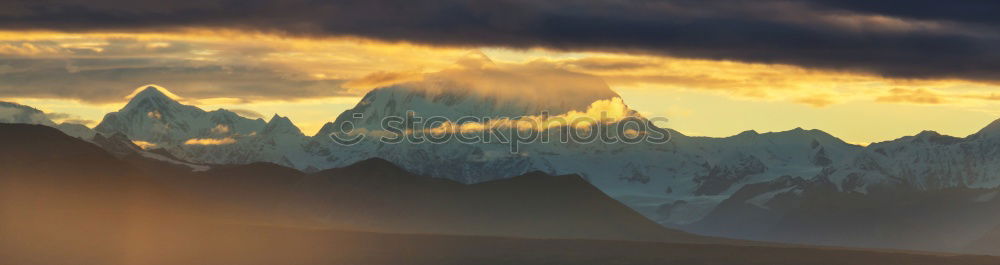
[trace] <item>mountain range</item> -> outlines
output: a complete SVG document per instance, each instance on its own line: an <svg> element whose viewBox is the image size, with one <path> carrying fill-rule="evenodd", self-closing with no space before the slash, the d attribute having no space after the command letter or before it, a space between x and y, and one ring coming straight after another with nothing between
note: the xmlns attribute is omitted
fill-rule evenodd
<svg viewBox="0 0 1000 265"><path fill-rule="evenodd" d="M253 165L263 161L313 174L325 174L371 158L381 158L415 176L431 176L452 181L442 185L490 186L535 174L574 175L662 226L713 236L757 240L824 245L997 253L1000 249L983 247L984 235L1000 227L996 196L1000 178L1000 119L968 137L945 136L929 131L867 146L852 145L822 131L800 129L769 133L749 131L725 138L694 137L670 130L671 140L664 144L626 144L534 143L524 145L519 153L510 153L506 145L497 143L385 144L371 139L352 146L337 145L328 135L359 113L363 119L352 124L358 128L376 128L383 117L404 115L408 110L424 116L460 117L464 116L513 117L538 115L540 110L583 111L593 102L618 97L612 90L550 103L511 97L511 91L468 92L461 89L431 89L401 85L375 89L313 136L304 135L288 118L276 115L269 120L246 118L225 109L210 111L182 104L153 85L139 91L120 111L109 113L93 130L70 125L58 125L44 118L44 112L9 103L6 108L22 110L0 118L3 122L40 124L57 127L65 133L93 142L122 156L137 155L200 172L223 170L232 165ZM305 189L296 196L321 196ZM363 205L323 206L359 208ZM393 185L395 180L370 185Z"/></svg>
<svg viewBox="0 0 1000 265"><path fill-rule="evenodd" d="M996 257L945 254L838 249L769 244L704 237L660 227L598 191L578 176L552 176L540 172L474 185L412 174L382 159L370 159L348 166L310 174L273 164L221 165L202 171L121 148L112 153L105 145L124 139L120 137L103 138L99 143L88 142L41 125L0 124L0 167L5 168L0 178L0 261L9 264L475 264L926 264L996 264Z"/></svg>

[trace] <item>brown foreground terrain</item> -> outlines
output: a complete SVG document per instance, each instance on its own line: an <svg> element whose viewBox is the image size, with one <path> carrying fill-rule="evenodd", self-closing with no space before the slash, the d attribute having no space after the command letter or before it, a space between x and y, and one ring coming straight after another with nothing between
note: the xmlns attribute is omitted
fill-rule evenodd
<svg viewBox="0 0 1000 265"><path fill-rule="evenodd" d="M0 245L3 264L329 264L462 264L593 264L597 265L618 264L759 264L763 265L842 264L863 265L911 264L943 265L1000 264L1000 258L983 256L954 256L903 254L867 251L662 243L594 240L560 240L501 238L495 237L390 234L222 224L212 225L162 219L158 222L136 223L112 227L99 231L102 225L96 224L87 231L79 231L72 237L61 234L42 239L36 233L28 245L8 237Z"/></svg>

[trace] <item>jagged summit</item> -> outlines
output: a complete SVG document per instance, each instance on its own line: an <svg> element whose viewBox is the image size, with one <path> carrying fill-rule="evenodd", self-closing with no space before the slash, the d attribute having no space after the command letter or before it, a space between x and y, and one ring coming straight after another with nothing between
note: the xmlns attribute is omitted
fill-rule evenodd
<svg viewBox="0 0 1000 265"><path fill-rule="evenodd" d="M140 98L147 97L161 97L161 96L165 97L164 93L160 92L158 88L154 86L147 86L141 90L138 94L136 94L134 98L136 97Z"/></svg>
<svg viewBox="0 0 1000 265"><path fill-rule="evenodd" d="M180 97L159 86L152 85L139 88L131 95L128 104L119 111L107 114L95 130L105 134L122 133L131 139L150 143L162 147L184 159L209 163L226 164L237 164L262 161L278 163L287 166L294 165L291 158L304 137L301 132L288 118L277 115L268 122L263 119L250 119L225 109L206 111L195 106L183 104L177 101ZM203 139L212 139L215 141L203 141Z"/></svg>
<svg viewBox="0 0 1000 265"><path fill-rule="evenodd" d="M165 88L155 85L148 85L135 89L130 95L126 97L127 99L146 98L158 98L162 97L174 100L180 99L180 97Z"/></svg>
<svg viewBox="0 0 1000 265"><path fill-rule="evenodd" d="M122 110L125 111L136 109L151 110L182 106L177 100L179 97L163 88L155 85L150 85L138 89L128 96L129 101Z"/></svg>
<svg viewBox="0 0 1000 265"><path fill-rule="evenodd" d="M941 134L935 131L925 130L912 137L911 142L916 143L921 143L946 144L950 144L962 142L965 139Z"/></svg>
<svg viewBox="0 0 1000 265"><path fill-rule="evenodd" d="M277 114L274 115L268 122L264 130L265 133L288 133L300 136L304 135L298 127L294 125L288 117L284 117Z"/></svg>
<svg viewBox="0 0 1000 265"><path fill-rule="evenodd" d="M305 137L297 127L288 118L276 114L269 122L259 118L248 118L226 109L207 111L197 107L177 102L180 97L159 86L152 85L139 88L131 95L128 104L117 112L108 113L95 129L106 135L118 133L126 135L130 139L155 145L184 160L210 164L243 164L257 162L270 162L289 167L295 167L307 159L300 146L305 141Z"/></svg>

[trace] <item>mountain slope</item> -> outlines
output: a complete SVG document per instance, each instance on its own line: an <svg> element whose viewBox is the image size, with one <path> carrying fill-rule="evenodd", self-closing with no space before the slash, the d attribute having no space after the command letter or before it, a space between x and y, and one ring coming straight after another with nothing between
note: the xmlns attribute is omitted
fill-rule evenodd
<svg viewBox="0 0 1000 265"><path fill-rule="evenodd" d="M4 102L0 101L0 123L27 124L35 124L48 126L56 128L69 135L83 139L89 139L95 135L94 131L84 125L66 122L58 124L49 119L48 115L41 111L32 107L9 102Z"/></svg>
<svg viewBox="0 0 1000 265"><path fill-rule="evenodd" d="M814 176L794 175L744 186L701 220L687 227L691 231L720 236L759 240L818 244L956 251L975 249L965 246L1000 223L1000 201L995 200L1000 173L1000 140L992 133L995 122L978 133L962 138L947 136L929 131L891 141L876 143L855 152L853 157L832 163Z"/></svg>

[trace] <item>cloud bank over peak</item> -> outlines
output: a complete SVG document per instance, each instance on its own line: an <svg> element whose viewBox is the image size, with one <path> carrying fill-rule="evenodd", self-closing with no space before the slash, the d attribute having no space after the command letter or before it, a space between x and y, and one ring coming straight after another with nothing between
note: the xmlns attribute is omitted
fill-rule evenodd
<svg viewBox="0 0 1000 265"><path fill-rule="evenodd" d="M426 93L432 96L443 94L469 94L482 98L489 98L501 103L527 102L531 105L548 106L561 105L559 111L578 110L585 110L592 102L619 97L600 77L587 74L572 72L546 64L497 64L483 54L473 54L463 58L453 67L437 72L425 74L420 81L404 83L403 85Z"/></svg>
<svg viewBox="0 0 1000 265"><path fill-rule="evenodd" d="M0 28L10 30L109 31L161 31L166 29L223 28L314 37L346 36L447 46L478 47L482 46L523 48L544 47L561 50L613 51L667 55L677 57L788 64L816 68L864 71L892 77L917 78L956 78L997 81L1000 68L1000 51L996 50L1000 20L992 14L1000 5L989 1L964 1L943 3L934 1L895 1L811 0L794 2L775 0L751 1L616 1L610 0L554 1L504 0L478 1L445 0L426 2L394 0L262 1L208 0L195 3L183 2L104 0L99 1L65 0L46 1L16 0L4 2L0 8Z"/></svg>

